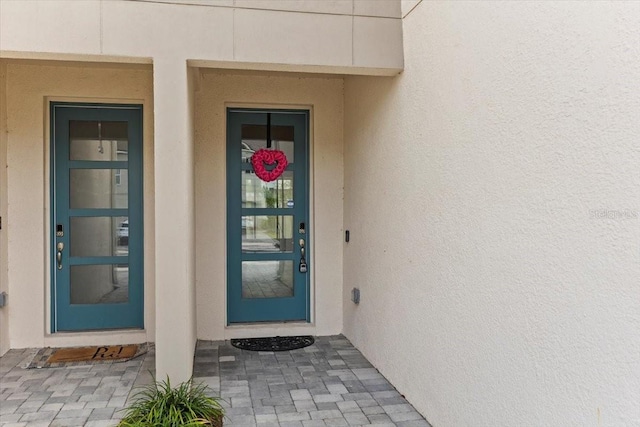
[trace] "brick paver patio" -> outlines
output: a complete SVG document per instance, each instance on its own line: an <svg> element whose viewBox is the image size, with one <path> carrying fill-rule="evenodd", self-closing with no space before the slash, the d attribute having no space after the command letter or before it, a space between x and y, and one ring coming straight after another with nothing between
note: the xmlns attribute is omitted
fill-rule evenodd
<svg viewBox="0 0 640 427"><path fill-rule="evenodd" d="M270 427L371 426L429 427L428 423L359 352L342 336L318 337L315 344L307 348L286 352L250 352L237 349L228 342L198 341L194 377L210 386L213 394L221 396L227 412L226 425ZM0 359L0 427L25 426L115 426L132 388L149 382L154 364L153 349L143 357L122 363L24 370L21 366L33 350L12 350Z"/></svg>

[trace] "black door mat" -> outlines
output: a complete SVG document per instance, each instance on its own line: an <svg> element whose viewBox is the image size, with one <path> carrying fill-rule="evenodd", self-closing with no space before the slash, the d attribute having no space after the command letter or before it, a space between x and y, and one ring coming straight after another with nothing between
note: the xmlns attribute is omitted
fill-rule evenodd
<svg viewBox="0 0 640 427"><path fill-rule="evenodd" d="M288 337L276 337L258 338L236 339L232 339L231 343L234 347L245 350L254 351L288 351L303 348L312 345L315 339L311 336L290 336Z"/></svg>

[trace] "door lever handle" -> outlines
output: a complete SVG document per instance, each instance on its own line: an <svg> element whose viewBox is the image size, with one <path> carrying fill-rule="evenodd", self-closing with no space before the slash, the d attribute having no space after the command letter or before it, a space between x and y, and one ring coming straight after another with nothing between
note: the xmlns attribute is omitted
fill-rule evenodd
<svg viewBox="0 0 640 427"><path fill-rule="evenodd" d="M64 247L64 243L60 242L58 242L57 245L57 255L56 253L57 266L58 270L62 270L63 267L62 262L62 254Z"/></svg>
<svg viewBox="0 0 640 427"><path fill-rule="evenodd" d="M305 258L305 240L303 239L299 239L299 243L301 256L303 258Z"/></svg>
<svg viewBox="0 0 640 427"><path fill-rule="evenodd" d="M303 239L299 239L300 253L301 259L300 257L299 270L302 274L307 272L307 265L305 257L305 240Z"/></svg>

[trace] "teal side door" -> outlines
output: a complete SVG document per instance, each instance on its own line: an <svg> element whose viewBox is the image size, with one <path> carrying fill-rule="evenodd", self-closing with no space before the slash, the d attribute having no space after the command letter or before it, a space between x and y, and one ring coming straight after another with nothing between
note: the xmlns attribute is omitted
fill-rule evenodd
<svg viewBox="0 0 640 427"><path fill-rule="evenodd" d="M142 106L133 105L51 103L51 212L52 332L129 328L143 328L143 265Z"/></svg>
<svg viewBox="0 0 640 427"><path fill-rule="evenodd" d="M309 248L308 139L309 111L258 110L228 109L227 114L227 289L228 323L291 321L309 321L309 279L310 275ZM251 159L260 148L272 152L279 151L287 157L288 165L280 177L274 180L265 180L258 177ZM278 163L261 162L267 171L271 171Z"/></svg>

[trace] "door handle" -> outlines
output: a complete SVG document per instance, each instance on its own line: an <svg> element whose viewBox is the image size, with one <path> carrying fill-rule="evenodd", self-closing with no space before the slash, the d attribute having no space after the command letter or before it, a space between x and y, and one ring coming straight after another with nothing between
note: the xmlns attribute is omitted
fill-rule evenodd
<svg viewBox="0 0 640 427"><path fill-rule="evenodd" d="M64 243L62 242L58 242L57 245L57 251L56 255L57 265L58 270L62 270L63 267L62 262L62 254L64 247Z"/></svg>
<svg viewBox="0 0 640 427"><path fill-rule="evenodd" d="M305 240L303 239L299 239L299 243L301 255L302 258L305 258Z"/></svg>
<svg viewBox="0 0 640 427"><path fill-rule="evenodd" d="M305 240L303 239L299 239L300 253L301 259L300 257L299 268L299 272L302 273L306 273L307 271L307 265L305 257Z"/></svg>

